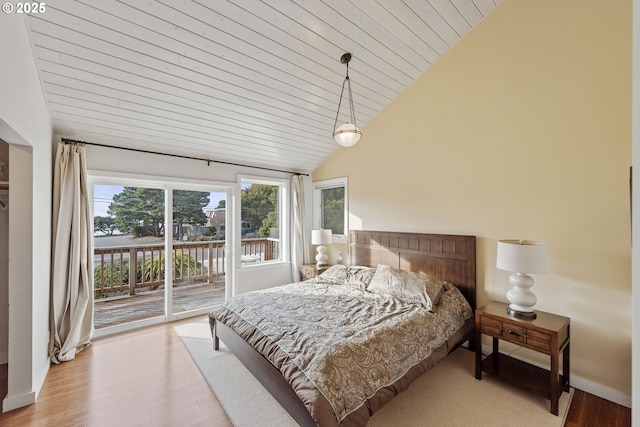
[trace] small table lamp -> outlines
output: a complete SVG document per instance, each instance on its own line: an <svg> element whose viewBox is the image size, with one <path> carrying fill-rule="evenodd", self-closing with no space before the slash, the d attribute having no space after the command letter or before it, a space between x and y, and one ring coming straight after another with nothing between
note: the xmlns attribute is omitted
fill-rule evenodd
<svg viewBox="0 0 640 427"><path fill-rule="evenodd" d="M507 298L511 304L507 309L508 315L528 319L533 319L537 317L533 307L537 303L537 298L530 289L534 284L534 279L527 273L546 273L548 269L547 243L524 240L499 240L497 248L497 268L513 272L509 280L513 287L507 293Z"/></svg>
<svg viewBox="0 0 640 427"><path fill-rule="evenodd" d="M317 254L315 258L317 262L316 267L319 269L327 266L327 260L326 249L325 244L330 244L332 241L332 230L328 229L322 229L318 230L312 230L312 245L318 245L317 250Z"/></svg>

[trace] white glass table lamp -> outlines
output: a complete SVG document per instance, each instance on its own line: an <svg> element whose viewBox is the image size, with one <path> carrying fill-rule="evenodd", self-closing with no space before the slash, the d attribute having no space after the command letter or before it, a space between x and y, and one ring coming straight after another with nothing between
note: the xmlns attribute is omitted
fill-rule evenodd
<svg viewBox="0 0 640 427"><path fill-rule="evenodd" d="M326 244L332 243L332 231L329 229L322 229L318 230L312 230L312 244L317 245L317 254L315 258L317 262L316 265L317 268L322 268L328 266L327 262L328 258L326 254Z"/></svg>
<svg viewBox="0 0 640 427"><path fill-rule="evenodd" d="M513 288L507 292L507 298L510 304L507 309L508 315L528 319L536 319L536 314L533 308L538 301L531 288L534 284L534 279L529 274L547 273L548 269L548 252L546 243L526 240L499 240L497 248L497 261L496 265L499 269L513 272L509 280Z"/></svg>

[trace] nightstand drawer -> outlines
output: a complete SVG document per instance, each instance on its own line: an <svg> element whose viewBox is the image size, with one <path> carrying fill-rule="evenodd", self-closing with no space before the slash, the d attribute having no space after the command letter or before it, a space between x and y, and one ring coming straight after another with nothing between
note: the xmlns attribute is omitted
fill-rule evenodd
<svg viewBox="0 0 640 427"><path fill-rule="evenodd" d="M480 332L512 343L518 345L523 345L535 350L549 354L551 352L552 340L552 335L543 331L531 329L525 326L520 322L509 320L503 320L499 319L494 316L483 313L479 314L479 325Z"/></svg>
<svg viewBox="0 0 640 427"><path fill-rule="evenodd" d="M507 322L503 322L502 329L502 335L505 340L517 344L521 344L526 342L526 336L527 330L524 328Z"/></svg>
<svg viewBox="0 0 640 427"><path fill-rule="evenodd" d="M544 352L550 352L551 348L551 335L539 331L527 330L527 344L534 348Z"/></svg>
<svg viewBox="0 0 640 427"><path fill-rule="evenodd" d="M485 316L480 317L480 328L482 332L490 335L495 336L501 335L502 326L502 322Z"/></svg>

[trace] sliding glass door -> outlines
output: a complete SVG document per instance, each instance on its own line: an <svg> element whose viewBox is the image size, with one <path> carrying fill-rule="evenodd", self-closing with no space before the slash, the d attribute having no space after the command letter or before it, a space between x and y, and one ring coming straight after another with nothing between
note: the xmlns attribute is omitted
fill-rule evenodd
<svg viewBox="0 0 640 427"><path fill-rule="evenodd" d="M190 186L183 186L179 189L168 186L154 186L133 181L111 184L107 181L93 184L94 203L94 327L98 330L114 326L123 329L122 325L145 324L204 312L211 307L224 301L226 280L225 235L227 193L225 189Z"/></svg>

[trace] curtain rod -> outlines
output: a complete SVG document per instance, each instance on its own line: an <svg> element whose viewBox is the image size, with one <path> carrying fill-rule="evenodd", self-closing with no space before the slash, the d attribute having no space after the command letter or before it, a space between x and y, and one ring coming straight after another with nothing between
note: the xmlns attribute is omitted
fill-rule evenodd
<svg viewBox="0 0 640 427"><path fill-rule="evenodd" d="M212 163L216 163L221 164L251 168L271 171L287 173L295 175L309 176L310 175L298 172L258 166L255 166L238 163L222 161L196 157L176 154L157 152L148 150L125 147L114 146L112 145L96 143L74 140L66 138L61 138L62 143L69 145L87 145L125 150L149 154L161 155L166 156L186 159L203 161L207 162L208 167Z"/></svg>

